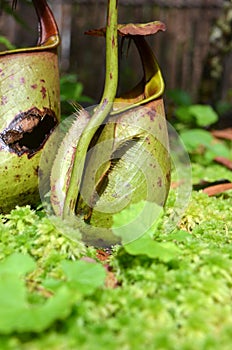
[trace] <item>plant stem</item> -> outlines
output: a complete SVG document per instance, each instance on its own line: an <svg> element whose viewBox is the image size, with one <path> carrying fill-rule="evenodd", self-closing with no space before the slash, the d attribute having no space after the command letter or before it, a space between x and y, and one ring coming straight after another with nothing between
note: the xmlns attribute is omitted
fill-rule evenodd
<svg viewBox="0 0 232 350"><path fill-rule="evenodd" d="M87 151L91 140L99 127L104 121L111 110L114 99L116 94L118 82L118 52L117 29L117 19L118 13L117 4L118 0L108 0L106 31L106 62L105 83L103 95L99 104L81 136L77 145L74 162L70 178L69 186L67 192L64 204L63 213L63 218L68 218L71 214L75 215L75 211L76 203L81 183Z"/></svg>

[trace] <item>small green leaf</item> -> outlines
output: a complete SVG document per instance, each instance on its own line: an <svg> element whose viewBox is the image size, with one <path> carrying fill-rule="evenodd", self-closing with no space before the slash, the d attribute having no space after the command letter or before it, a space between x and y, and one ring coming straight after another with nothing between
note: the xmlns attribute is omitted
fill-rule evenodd
<svg viewBox="0 0 232 350"><path fill-rule="evenodd" d="M190 112L189 106L181 106L176 109L175 114L179 121L180 121L186 124L187 123L191 123L193 122L195 118L194 117Z"/></svg>
<svg viewBox="0 0 232 350"><path fill-rule="evenodd" d="M207 105L193 105L188 107L189 109L189 113L193 115L194 116L196 120L196 124L201 127L207 126L212 124L216 122L218 120L218 116L217 114L211 106Z"/></svg>
<svg viewBox="0 0 232 350"><path fill-rule="evenodd" d="M218 116L211 106L207 105L185 105L178 107L175 112L175 114L179 121L183 122L184 123L193 123L200 127L204 127L210 125L214 123L218 120Z"/></svg>
<svg viewBox="0 0 232 350"><path fill-rule="evenodd" d="M177 105L180 106L187 106L191 105L192 101L192 100L189 94L186 92L182 90L176 89L171 89L173 90L169 90L166 92L167 96Z"/></svg>
<svg viewBox="0 0 232 350"><path fill-rule="evenodd" d="M213 143L215 144L210 145L209 150L213 155L213 157L219 156L224 157L230 159L231 155L231 151L229 147L226 146L226 144L219 142L217 143Z"/></svg>
<svg viewBox="0 0 232 350"><path fill-rule="evenodd" d="M0 275L6 274L10 274L11 273L18 276L23 275L35 269L36 265L34 261L29 255L25 255L18 253L14 253L8 257L4 260L0 262Z"/></svg>
<svg viewBox="0 0 232 350"><path fill-rule="evenodd" d="M36 265L32 258L30 256L21 254L13 254L0 263L0 332L0 333L7 334L17 331L18 332L39 332L46 329L48 327L56 320L67 316L71 312L71 308L73 304L73 292L65 286L61 287L54 296L44 302L44 304L35 304L29 303L27 299L28 293L25 283L21 275L22 275L34 269Z"/></svg>
<svg viewBox="0 0 232 350"><path fill-rule="evenodd" d="M216 110L219 115L222 115L229 112L231 110L232 106L232 104L230 102L224 101L218 101L216 104Z"/></svg>
<svg viewBox="0 0 232 350"><path fill-rule="evenodd" d="M168 235L167 240L170 241L175 241L173 240L180 242L184 241L188 239L191 239L192 236L186 231L182 230L179 230L175 232Z"/></svg>
<svg viewBox="0 0 232 350"><path fill-rule="evenodd" d="M63 270L67 277L68 281L71 285L73 287L83 294L90 294L97 288L103 285L105 280L106 274L104 267L98 263L91 263L81 260L77 261L63 261L62 266Z"/></svg>
<svg viewBox="0 0 232 350"><path fill-rule="evenodd" d="M170 242L163 243L154 241L151 237L147 236L144 236L132 242L125 245L124 246L125 249L129 254L134 255L145 255L151 258L155 259L159 259L159 260L164 262L168 262L171 260L176 258L180 252L176 245L174 243Z"/></svg>
<svg viewBox="0 0 232 350"><path fill-rule="evenodd" d="M60 320L66 318L70 314L73 304L76 300L76 295L74 296L71 290L66 286L62 286L59 290L42 305L30 305L30 308L26 307L22 312L20 316L17 323L16 330L21 332L30 331L37 332L41 332L51 326L54 321L59 319Z"/></svg>
<svg viewBox="0 0 232 350"><path fill-rule="evenodd" d="M180 133L181 138L185 145L187 149L187 151L191 152L197 149L199 147L198 146L202 145L206 147L209 147L213 140L213 137L208 131L200 129L193 129L191 130L184 130L181 132Z"/></svg>

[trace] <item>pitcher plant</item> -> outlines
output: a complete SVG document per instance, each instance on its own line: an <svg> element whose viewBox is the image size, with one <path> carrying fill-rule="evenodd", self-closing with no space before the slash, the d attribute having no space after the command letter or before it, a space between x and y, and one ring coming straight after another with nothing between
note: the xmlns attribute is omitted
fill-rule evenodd
<svg viewBox="0 0 232 350"><path fill-rule="evenodd" d="M57 26L52 13L45 0L32 0L38 17L39 34L37 46L0 52L0 176L1 180L0 195L0 213L4 213L18 205L30 204L35 205L39 204L38 171L41 153L44 145L60 119L59 84L59 74L57 50L60 40Z"/></svg>
<svg viewBox="0 0 232 350"><path fill-rule="evenodd" d="M105 84L102 98L98 106L85 110L81 106L77 107L76 116L58 148L57 154L51 170L49 193L52 212L73 224L82 234L83 240L88 244L103 247L108 247L117 243L121 243L121 236L112 231L113 215L136 203L143 201L156 204L160 207L164 206L168 195L170 184L170 161L167 129L162 96L164 89L164 82L158 64L150 47L145 40L145 36L154 34L160 30L165 30L165 25L160 22L141 24L117 25L117 0L108 0L108 7L106 28L91 31L87 34L102 36L106 38L106 61ZM139 53L144 74L142 81L132 90L120 97L116 97L118 85L118 36L131 40L135 43ZM52 147L55 142L56 136L52 135L50 148L45 149L43 157L42 174ZM133 238L143 233L139 231Z"/></svg>

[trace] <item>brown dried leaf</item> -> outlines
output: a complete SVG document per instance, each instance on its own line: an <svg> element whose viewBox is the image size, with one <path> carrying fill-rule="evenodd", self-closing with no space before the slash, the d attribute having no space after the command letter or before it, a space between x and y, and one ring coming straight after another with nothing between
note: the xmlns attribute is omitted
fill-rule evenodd
<svg viewBox="0 0 232 350"><path fill-rule="evenodd" d="M147 35L151 35L156 33L161 30L165 32L166 28L165 24L159 21L153 21L155 22L151 22L143 24L136 24L132 23L124 25L119 25L118 27L119 34L124 35L143 35L143 36Z"/></svg>
<svg viewBox="0 0 232 350"><path fill-rule="evenodd" d="M228 129L218 130L214 130L210 133L215 137L229 140L232 140L232 128L226 128Z"/></svg>
<svg viewBox="0 0 232 350"><path fill-rule="evenodd" d="M101 261L106 261L110 258L111 254L108 252L102 249L97 249L96 254L97 259Z"/></svg>
<svg viewBox="0 0 232 350"><path fill-rule="evenodd" d="M215 158L214 157L214 161L222 165L231 170L232 170L232 162L231 160L224 157L219 156Z"/></svg>
<svg viewBox="0 0 232 350"><path fill-rule="evenodd" d="M208 187L203 190L203 192L207 194L209 196L213 196L219 194L228 190L232 190L232 183L227 183L225 184L221 184L213 186Z"/></svg>
<svg viewBox="0 0 232 350"><path fill-rule="evenodd" d="M118 27L118 34L122 36L135 35L141 35L145 36L148 35L152 35L156 33L161 30L161 31L165 31L167 29L166 28L165 24L159 21L152 21L154 22L143 23L139 23L119 24ZM106 28L98 28L100 29L96 29L90 30L85 32L85 34L95 36L105 36L106 30Z"/></svg>

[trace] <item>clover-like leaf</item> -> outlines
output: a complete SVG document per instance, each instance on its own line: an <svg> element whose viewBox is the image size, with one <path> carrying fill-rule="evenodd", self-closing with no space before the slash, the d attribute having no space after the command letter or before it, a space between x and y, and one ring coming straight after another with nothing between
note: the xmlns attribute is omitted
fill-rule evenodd
<svg viewBox="0 0 232 350"><path fill-rule="evenodd" d="M36 265L33 259L29 255L25 255L16 253L8 257L0 263L0 333L4 334L8 334L12 332L39 332L44 330L52 324L55 320L64 318L69 314L74 301L73 298L73 292L64 285L58 290L56 294L47 300L45 300L43 304L30 303L28 300L28 293L23 276L34 269Z"/></svg>
<svg viewBox="0 0 232 350"><path fill-rule="evenodd" d="M196 122L198 126L202 127L210 125L214 123L218 120L218 116L211 106L207 105L201 105L197 104L199 105L193 105L188 107L189 109L189 113L193 115L196 119Z"/></svg>
<svg viewBox="0 0 232 350"><path fill-rule="evenodd" d="M75 287L80 293L86 294L90 294L97 288L103 285L105 280L106 274L104 267L98 263L92 263L82 260L77 261L62 261L62 267L64 272L71 286Z"/></svg>
<svg viewBox="0 0 232 350"><path fill-rule="evenodd" d="M155 241L150 237L146 235L134 241L124 245L125 250L131 255L144 255L149 257L150 258L155 259L159 259L159 260L164 262L168 262L178 257L178 256L180 252L178 248L174 243L170 242L157 242Z"/></svg>
<svg viewBox="0 0 232 350"><path fill-rule="evenodd" d="M200 129L193 129L189 130L184 130L180 133L182 141L183 141L188 151L190 152L194 150L201 145L207 147L208 147L212 144L213 138L213 137L208 131Z"/></svg>
<svg viewBox="0 0 232 350"><path fill-rule="evenodd" d="M33 259L29 255L25 255L18 253L14 253L8 257L4 260L0 262L0 275L2 276L6 275L8 276L11 274L18 276L21 276L33 270L36 266L36 265Z"/></svg>

